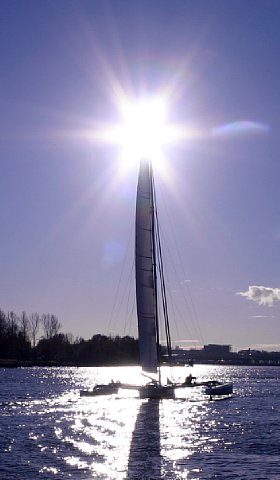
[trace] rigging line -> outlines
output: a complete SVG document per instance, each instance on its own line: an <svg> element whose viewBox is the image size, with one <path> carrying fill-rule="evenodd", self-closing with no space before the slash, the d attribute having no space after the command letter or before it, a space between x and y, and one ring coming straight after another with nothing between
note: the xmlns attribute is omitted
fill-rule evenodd
<svg viewBox="0 0 280 480"><path fill-rule="evenodd" d="M174 309L174 302L171 291L170 290L166 290L166 298L168 297L170 300L171 301L167 303L170 305L171 304L173 312L173 318L175 326L176 332L177 332L177 336L179 335L178 331L178 327L176 319L176 317ZM188 335L191 336L189 331L187 327L187 325L185 325L187 332ZM165 274L164 278L167 278L168 281L168 271L166 275L166 271L165 270ZM162 262L163 264L166 263L163 259ZM165 284L166 286L166 281ZM183 323L185 323L184 321Z"/></svg>
<svg viewBox="0 0 280 480"><path fill-rule="evenodd" d="M170 306L171 303L172 309L172 313L173 311L172 318L173 318L176 331L177 336L179 335L178 331L178 327L176 319L176 315L175 315L173 302L174 302L171 291L170 290L166 290L166 298L168 297L170 300L171 301L166 303ZM168 276L168 272L165 271L164 279L165 278L169 283ZM190 337L189 332L187 327L186 325L187 332ZM165 264L167 263L163 260L162 263ZM166 286L166 282L165 280L165 284Z"/></svg>
<svg viewBox="0 0 280 480"><path fill-rule="evenodd" d="M132 288L133 284L132 277L133 279L134 263L135 262L132 262L130 270L129 279L129 288L127 301L125 319L124 329L123 334L125 334L127 326L127 320L129 316L129 308L131 297ZM130 315L133 310L133 306L132 304L132 309L130 309Z"/></svg>
<svg viewBox="0 0 280 480"><path fill-rule="evenodd" d="M130 314L128 315L129 323L128 321L127 333L130 337L131 336L132 322L133 317L135 318L136 303L136 299L134 297L133 305L132 303ZM134 321L133 324L134 326ZM135 333L133 336L134 337Z"/></svg>
<svg viewBox="0 0 280 480"><path fill-rule="evenodd" d="M177 319L177 314L179 314L179 318L181 319L181 323L183 324L186 331L186 334L190 340L193 336L185 320L183 315L178 306L173 296L171 289L169 289L167 293L168 295L169 301L169 305L171 305L172 309L172 317L173 319L177 337L179 338L179 331Z"/></svg>
<svg viewBox="0 0 280 480"><path fill-rule="evenodd" d="M125 287L123 290L122 296L119 303L118 309L116 312L116 313L113 325L113 329L115 329L117 321L120 316L121 309L125 302L125 298L127 298L127 290L129 290L131 286L131 281L127 280L127 282Z"/></svg>
<svg viewBox="0 0 280 480"><path fill-rule="evenodd" d="M203 344L204 344L204 340L202 332L200 328L200 325L198 317L196 311L195 302L194 304L192 293L189 285L188 282L185 282L187 287L188 292L191 302L192 306L195 316L198 326L199 333Z"/></svg>
<svg viewBox="0 0 280 480"><path fill-rule="evenodd" d="M170 262L174 273L176 278L181 292L185 301L185 304L187 308L191 322L195 332L196 336L198 336L200 341L202 341L202 336L197 324L195 322L194 314L190 306L184 290L181 285L181 284L178 272L174 264L174 262ZM169 246L168 248L168 242L165 241L165 249L168 253L170 258L171 258ZM187 321L183 321L185 327L187 331L188 329L186 322ZM171 296L170 292L169 291L169 296ZM162 236L164 240L164 235L162 235ZM183 319L183 316L180 317Z"/></svg>
<svg viewBox="0 0 280 480"><path fill-rule="evenodd" d="M182 289L183 295L188 306L189 312L191 315L191 320L195 329L202 343L204 343L202 332L200 326L200 324L196 309L191 292L188 285L187 291L190 298L190 308L185 294L184 289ZM183 266L182 256L181 256L180 252L176 238L174 234L174 230L173 225L164 200L164 196L162 195L165 208L165 212L169 223L173 241L175 245L177 257L178 257L184 278L186 278L186 273ZM178 281L180 282L179 276L173 262L171 262ZM193 317L197 324L196 326L194 323Z"/></svg>
<svg viewBox="0 0 280 480"><path fill-rule="evenodd" d="M166 294L165 282L163 272L163 265L161 249L160 238L158 234L157 240L158 244L159 258L160 265L159 266L159 271L161 283L162 298L163 304L163 310L166 334L167 348L169 358L171 361L172 351L171 339L170 330L168 312Z"/></svg>
<svg viewBox="0 0 280 480"><path fill-rule="evenodd" d="M190 340L192 336L190 331L186 323L187 322L184 322L184 317L182 313L177 304L178 303L174 301L172 296L170 294L170 301L173 308L174 314L173 312L175 319L176 317L175 308L177 312L177 313L183 322L185 323L185 327L187 335L189 338ZM177 336L179 336L178 332L177 331ZM177 328L177 325L176 326Z"/></svg>
<svg viewBox="0 0 280 480"><path fill-rule="evenodd" d="M156 196L155 187L153 179L152 180L152 185L154 200L154 212L156 232L156 238L158 254L159 265L158 265L160 277L162 297L162 302L164 318L166 336L168 356L171 364L172 356L172 352L171 339L169 323L167 303L166 294L165 282L163 272L163 260L162 256L160 236L157 209L156 201L155 200Z"/></svg>
<svg viewBox="0 0 280 480"><path fill-rule="evenodd" d="M154 312L155 316L156 338L157 355L158 363L160 368L160 337L159 332L158 299L157 271L157 264L156 238L156 227L155 214L156 204L154 182L153 171L151 161L149 161L149 176L150 180L149 184L150 192L150 205L151 211L150 220L151 224L152 254L153 259L152 264L153 272L154 294ZM158 369L159 380L159 384L161 384L161 368Z"/></svg>
<svg viewBox="0 0 280 480"><path fill-rule="evenodd" d="M166 340L166 345L169 362L170 373L169 375L173 382L174 380L173 362L172 347L171 336L169 326L170 326L169 321L169 317L167 309L167 301L166 294L164 277L163 272L163 261L161 253L161 268L159 268L159 272L161 281L162 303L162 308L163 312L162 312L164 320L164 325ZM158 237L156 238L160 239L159 233L158 231ZM158 247L161 252L161 248L159 245Z"/></svg>
<svg viewBox="0 0 280 480"><path fill-rule="evenodd" d="M126 261L128 257L128 253L133 233L133 226L132 224L128 241L126 247L125 255L122 264L121 272L119 278L115 295L111 312L108 323L107 329L108 333L113 322L114 321L115 326L116 319L115 322L114 320L116 309L117 302L119 296L120 288L124 274L126 263Z"/></svg>
<svg viewBox="0 0 280 480"><path fill-rule="evenodd" d="M203 334L202 333L200 325L199 318L197 314L195 303L194 304L193 298L190 287L187 281L186 283L185 281L187 289L194 318L196 322L196 326L199 336L199 337L203 344L204 344ZM186 278L186 273L184 269L182 259L176 239L174 239L175 246L182 270L184 278ZM182 289L184 297L186 298L185 295L184 289Z"/></svg>

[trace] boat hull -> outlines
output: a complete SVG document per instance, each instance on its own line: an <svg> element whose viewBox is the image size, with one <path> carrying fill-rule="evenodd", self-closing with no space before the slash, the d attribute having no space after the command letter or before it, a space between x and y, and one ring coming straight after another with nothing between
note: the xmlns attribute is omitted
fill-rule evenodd
<svg viewBox="0 0 280 480"><path fill-rule="evenodd" d="M117 384L110 384L106 385L97 385L91 390L81 390L80 392L80 396L93 396L108 395L117 394L119 389L119 385Z"/></svg>
<svg viewBox="0 0 280 480"><path fill-rule="evenodd" d="M220 384L210 385L206 387L205 392L208 395L212 396L217 395L217 396L230 395L233 393L233 385L232 383L228 383L226 384Z"/></svg>

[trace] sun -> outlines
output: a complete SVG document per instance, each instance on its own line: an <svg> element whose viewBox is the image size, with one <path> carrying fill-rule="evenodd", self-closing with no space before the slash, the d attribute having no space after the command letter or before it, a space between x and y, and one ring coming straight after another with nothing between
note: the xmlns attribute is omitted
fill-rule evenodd
<svg viewBox="0 0 280 480"><path fill-rule="evenodd" d="M125 155L131 155L134 157L142 158L143 157L156 160L161 153L164 141L164 135L166 115L166 107L164 103L161 99L155 99L151 100L143 100L135 104L129 104L124 106L123 112L124 123L120 130L120 139Z"/></svg>
<svg viewBox="0 0 280 480"><path fill-rule="evenodd" d="M170 106L166 98L162 95L153 97L149 96L131 99L123 93L115 98L115 105L119 114L120 118L117 123L109 124L105 124L102 128L91 130L89 135L92 140L96 141L100 141L110 144L116 145L119 149L120 154L118 160L121 171L125 171L139 166L140 160L144 158L150 160L153 165L161 174L166 175L168 168L168 164L165 152L165 146L176 143L189 138L192 138L193 134L188 125L174 124L167 121Z"/></svg>
<svg viewBox="0 0 280 480"><path fill-rule="evenodd" d="M119 125L114 127L111 132L111 139L121 147L121 159L124 165L128 167L135 164L138 164L141 158L146 158L152 161L154 165L162 162L164 157L163 152L164 143L167 143L170 136L169 128L166 122L167 112L166 104L162 98L145 98L134 102L124 101L120 107L122 121Z"/></svg>

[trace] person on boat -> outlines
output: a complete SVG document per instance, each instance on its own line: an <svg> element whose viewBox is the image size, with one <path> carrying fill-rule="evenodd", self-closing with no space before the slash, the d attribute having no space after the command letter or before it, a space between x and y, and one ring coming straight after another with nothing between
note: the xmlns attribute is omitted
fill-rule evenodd
<svg viewBox="0 0 280 480"><path fill-rule="evenodd" d="M193 382L194 381L196 380L196 377L193 377L191 373L186 377L185 381L185 385L191 385Z"/></svg>

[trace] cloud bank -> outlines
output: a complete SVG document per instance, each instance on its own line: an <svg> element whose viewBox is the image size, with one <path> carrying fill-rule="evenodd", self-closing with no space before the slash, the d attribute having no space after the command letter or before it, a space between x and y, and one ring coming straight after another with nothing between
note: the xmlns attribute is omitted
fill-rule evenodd
<svg viewBox="0 0 280 480"><path fill-rule="evenodd" d="M273 306L276 302L280 301L280 288L267 287L261 286L249 286L247 291L243 292L238 292L237 294L242 296L250 300L254 301L260 305L269 306Z"/></svg>

